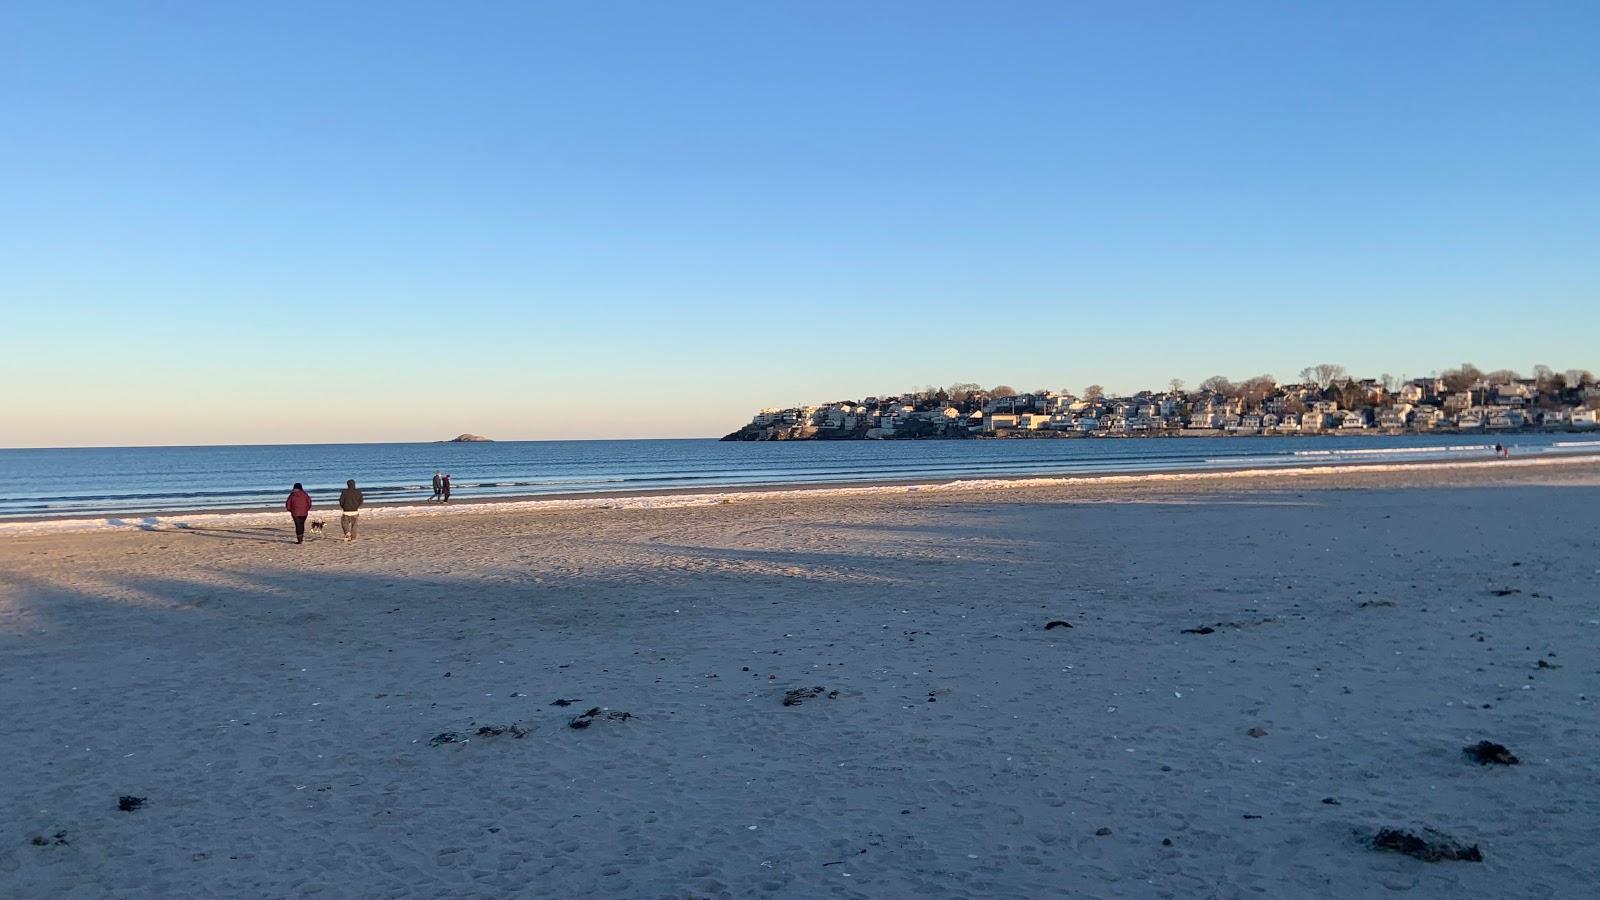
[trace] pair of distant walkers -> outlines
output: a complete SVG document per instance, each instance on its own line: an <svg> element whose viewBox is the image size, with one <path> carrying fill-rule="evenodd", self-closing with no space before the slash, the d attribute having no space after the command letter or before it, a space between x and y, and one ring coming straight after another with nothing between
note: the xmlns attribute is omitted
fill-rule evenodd
<svg viewBox="0 0 1600 900"><path fill-rule="evenodd" d="M340 524L346 542L353 541L356 537L360 511L364 502L364 494L357 488L355 480L348 480L346 488L339 495L338 502L341 512ZM300 483L295 483L286 501L285 507L293 521L297 544L303 543L307 519L312 508L312 499ZM313 526L320 529L320 522Z"/></svg>
<svg viewBox="0 0 1600 900"><path fill-rule="evenodd" d="M433 495L430 497L430 501L449 502L451 494L451 475L436 471L432 480Z"/></svg>

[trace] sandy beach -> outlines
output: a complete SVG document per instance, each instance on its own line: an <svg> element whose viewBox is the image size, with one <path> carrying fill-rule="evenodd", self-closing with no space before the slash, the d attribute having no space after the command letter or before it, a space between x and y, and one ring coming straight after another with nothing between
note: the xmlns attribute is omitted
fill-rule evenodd
<svg viewBox="0 0 1600 900"><path fill-rule="evenodd" d="M0 712L8 776L0 782L0 879L5 897L1185 897L1586 897L1600 877L1600 462L1555 465L1425 466L1294 474L743 495L721 502L480 509L455 515L374 515L354 545L329 537L294 546L287 518L73 533L7 532L0 541ZM1433 830L1481 850L1482 861L1425 862L1370 846L1383 827ZM1506 744L1520 765L1475 765L1462 751L1482 739Z"/></svg>

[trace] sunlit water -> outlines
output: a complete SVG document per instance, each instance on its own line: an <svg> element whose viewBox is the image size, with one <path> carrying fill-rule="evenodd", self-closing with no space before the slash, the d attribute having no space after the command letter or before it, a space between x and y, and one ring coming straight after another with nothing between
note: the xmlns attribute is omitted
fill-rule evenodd
<svg viewBox="0 0 1600 900"><path fill-rule="evenodd" d="M1286 437L725 443L712 440L661 440L248 446L0 450L0 518L263 507L277 506L294 481L302 482L318 501L330 500L348 477L358 480L370 502L427 499L434 470L451 473L455 499L762 485L793 485L891 480L1212 469L1348 462L1488 458L1495 440L1505 442L1516 456L1600 451L1600 436L1526 434L1490 436L1447 435Z"/></svg>

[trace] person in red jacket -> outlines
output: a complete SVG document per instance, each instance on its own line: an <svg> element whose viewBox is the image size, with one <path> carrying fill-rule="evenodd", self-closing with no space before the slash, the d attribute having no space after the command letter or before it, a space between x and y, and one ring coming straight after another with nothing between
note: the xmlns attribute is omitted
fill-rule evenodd
<svg viewBox="0 0 1600 900"><path fill-rule="evenodd" d="M292 517L296 534L296 543L303 543L306 521L312 506L312 500L300 483L295 483L291 492L288 496L285 507Z"/></svg>

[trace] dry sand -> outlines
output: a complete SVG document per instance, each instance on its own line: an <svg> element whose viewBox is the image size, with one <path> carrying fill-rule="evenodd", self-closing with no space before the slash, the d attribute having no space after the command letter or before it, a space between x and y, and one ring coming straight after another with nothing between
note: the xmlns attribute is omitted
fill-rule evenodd
<svg viewBox="0 0 1600 900"><path fill-rule="evenodd" d="M364 541L289 543L287 524L0 538L1 893L8 897L890 897L1138 897L1591 896L1600 873L1600 463L1087 484L763 498L662 509L578 509L371 520ZM1433 827L1481 848L1485 861L1426 863L1367 847L1371 832L1385 826ZM1521 766L1476 766L1460 749L1483 738L1508 744ZM635 716L572 729L569 720L593 705ZM809 685L839 692L785 707L784 692ZM516 723L527 735L476 736L478 727ZM120 795L149 798L140 810L118 811Z"/></svg>

